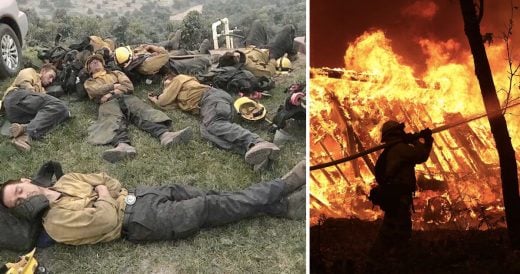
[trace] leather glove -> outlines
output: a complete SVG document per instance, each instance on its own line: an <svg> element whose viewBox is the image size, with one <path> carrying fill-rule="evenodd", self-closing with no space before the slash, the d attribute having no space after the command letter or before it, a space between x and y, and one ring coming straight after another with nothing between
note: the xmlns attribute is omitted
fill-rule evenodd
<svg viewBox="0 0 520 274"><path fill-rule="evenodd" d="M10 210L17 217L32 221L45 209L49 206L49 202L47 198L43 195L35 195L24 200L23 202Z"/></svg>
<svg viewBox="0 0 520 274"><path fill-rule="evenodd" d="M433 140L432 133L431 129L427 128L425 129L424 129L419 132L419 136L423 138L427 142L432 142Z"/></svg>
<svg viewBox="0 0 520 274"><path fill-rule="evenodd" d="M40 186L47 187L52 186L53 182L52 177L55 176L58 180L62 175L63 177L63 173L62 168L60 163L55 161L49 161L47 162L41 166L37 173L32 179L33 183Z"/></svg>

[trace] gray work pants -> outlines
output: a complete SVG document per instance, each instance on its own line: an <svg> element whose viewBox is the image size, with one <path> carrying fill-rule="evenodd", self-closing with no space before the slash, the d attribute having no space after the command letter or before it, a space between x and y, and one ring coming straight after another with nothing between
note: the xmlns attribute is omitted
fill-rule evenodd
<svg viewBox="0 0 520 274"><path fill-rule="evenodd" d="M182 74L196 76L202 74L207 73L211 65L210 55L206 55L204 56L199 56L191 58L183 59L178 59L170 58L169 63L170 69L177 74Z"/></svg>
<svg viewBox="0 0 520 274"><path fill-rule="evenodd" d="M244 190L237 192L227 192L219 193L214 191L205 192L190 186L177 185L158 187L140 187L134 192L137 199L134 205L126 207L123 229L123 234L125 238L133 242L167 240L173 240L187 237L197 233L200 229L218 226L234 222L261 214L266 214L274 216L286 215L288 203L283 193L286 186L280 179L267 182L255 184Z"/></svg>
<svg viewBox="0 0 520 274"><path fill-rule="evenodd" d="M226 92L220 89L211 88L203 94L200 105L200 113L202 117L202 122L200 128L202 137L214 143L219 147L228 150L244 155L251 146L263 140L256 134L232 122L235 112L232 97Z"/></svg>
<svg viewBox="0 0 520 274"><path fill-rule="evenodd" d="M113 99L100 105L99 107L98 120L93 125L88 128L89 135L87 141L92 144L97 145L104 145L109 144L116 145L120 143L126 143L130 144L130 141L127 130L127 125L129 121L139 128L149 133L158 139L161 134L167 132L171 123L171 119L163 112L153 108L151 105L147 104L137 97L133 95L120 95Z"/></svg>
<svg viewBox="0 0 520 274"><path fill-rule="evenodd" d="M27 134L33 139L40 139L53 128L70 117L70 113L64 102L52 96L45 94L28 91L24 89L16 89L7 94L3 103L5 109L6 117L11 123L16 123L27 124Z"/></svg>
<svg viewBox="0 0 520 274"><path fill-rule="evenodd" d="M286 53L290 56L294 55L298 52L294 49L293 44L295 36L295 27L292 25L285 25L269 42L267 32L263 23L259 20L255 20L246 39L246 46L254 45L259 48L269 48L269 59L277 59L281 57Z"/></svg>

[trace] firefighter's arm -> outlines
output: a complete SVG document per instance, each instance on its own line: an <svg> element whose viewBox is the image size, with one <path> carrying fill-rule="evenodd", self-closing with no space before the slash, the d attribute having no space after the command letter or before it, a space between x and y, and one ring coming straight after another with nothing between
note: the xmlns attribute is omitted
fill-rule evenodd
<svg viewBox="0 0 520 274"><path fill-rule="evenodd" d="M114 92L117 94L129 94L133 93L134 87L130 79L123 72L117 71L112 72L115 74L117 78L117 82L114 86Z"/></svg>
<svg viewBox="0 0 520 274"><path fill-rule="evenodd" d="M176 77L166 86L161 94L157 96L157 100L153 103L161 107L165 107L174 103L176 100L184 82L180 81L180 77Z"/></svg>
<svg viewBox="0 0 520 274"><path fill-rule="evenodd" d="M148 57L144 60L142 64L137 67L137 71L141 74L146 75L152 75L157 73L169 60L169 55L167 51L163 48L161 47L157 47L157 51L155 51L152 55Z"/></svg>
<svg viewBox="0 0 520 274"><path fill-rule="evenodd" d="M161 46L153 45L147 44L149 45L144 45L142 46L144 50L153 55L164 54L164 53L168 54L168 52L165 48Z"/></svg>
<svg viewBox="0 0 520 274"><path fill-rule="evenodd" d="M76 210L58 207L48 212L44 219L44 226L47 233L57 242L75 245L76 244L81 244L83 239L99 237L114 230L118 224L118 210L116 202L110 195L102 195L94 202L92 207L88 207Z"/></svg>
<svg viewBox="0 0 520 274"><path fill-rule="evenodd" d="M414 163L418 164L426 162L428 158L432 148L432 142L418 140L413 143L414 151L413 156L412 158Z"/></svg>
<svg viewBox="0 0 520 274"><path fill-rule="evenodd" d="M80 173L70 173L63 176L70 176L71 179L76 180L87 183L95 187L101 185L105 185L108 189L110 193L111 197L117 198L122 188L121 183L116 179L111 177L102 171L101 173L84 174Z"/></svg>
<svg viewBox="0 0 520 274"><path fill-rule="evenodd" d="M18 86L19 88L27 90L27 91L36 92L36 90L32 82L28 79L29 80L24 80L19 83Z"/></svg>
<svg viewBox="0 0 520 274"><path fill-rule="evenodd" d="M97 101L95 102L100 102L101 97L102 97L107 94L114 89L114 85L112 84L106 84L95 80L95 79L92 78L85 80L84 87L90 99Z"/></svg>

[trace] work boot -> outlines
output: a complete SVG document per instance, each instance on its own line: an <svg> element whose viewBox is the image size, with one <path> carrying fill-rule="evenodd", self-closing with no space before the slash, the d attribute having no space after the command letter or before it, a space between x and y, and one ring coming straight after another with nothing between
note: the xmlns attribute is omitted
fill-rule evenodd
<svg viewBox="0 0 520 274"><path fill-rule="evenodd" d="M26 124L12 123L10 127L10 133L13 138L19 137L19 136L23 135L26 131L27 126Z"/></svg>
<svg viewBox="0 0 520 274"><path fill-rule="evenodd" d="M297 164L286 174L282 177L282 180L286 185L284 192L286 195L291 193L306 183L306 164L304 159Z"/></svg>
<svg viewBox="0 0 520 274"><path fill-rule="evenodd" d="M31 148L30 143L30 138L28 134L27 133L23 133L23 134L17 137L13 138L11 142L12 142L15 147L19 150L23 152L29 152Z"/></svg>
<svg viewBox="0 0 520 274"><path fill-rule="evenodd" d="M181 130L174 132L166 132L161 135L160 138L161 145L166 146L171 146L177 144L184 143L188 142L191 138L192 136L192 132L191 127L188 127Z"/></svg>
<svg viewBox="0 0 520 274"><path fill-rule="evenodd" d="M248 164L255 165L260 164L267 159L275 160L279 157L280 150L277 146L272 143L266 141L262 141L255 144L246 152L245 156L245 160Z"/></svg>
<svg viewBox="0 0 520 274"><path fill-rule="evenodd" d="M287 212L285 216L286 218L296 220L302 220L306 218L306 190L305 186L287 196L288 206Z"/></svg>
<svg viewBox="0 0 520 274"><path fill-rule="evenodd" d="M199 53L202 54L209 54L209 50L211 46L210 41L208 39L204 39L199 48Z"/></svg>
<svg viewBox="0 0 520 274"><path fill-rule="evenodd" d="M109 149L104 151L102 155L103 159L111 163L115 163L116 162L127 158L131 158L135 157L136 153L136 149L132 146L126 143L119 143L115 148Z"/></svg>

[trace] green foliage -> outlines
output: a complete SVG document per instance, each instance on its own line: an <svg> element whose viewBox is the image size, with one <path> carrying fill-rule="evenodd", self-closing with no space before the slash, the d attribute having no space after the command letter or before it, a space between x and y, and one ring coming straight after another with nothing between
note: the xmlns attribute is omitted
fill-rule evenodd
<svg viewBox="0 0 520 274"><path fill-rule="evenodd" d="M295 24L297 31L296 36L304 36L306 31L306 5L305 1L299 0L269 0L265 1L247 0L217 0L213 1L208 1L204 6L202 13L207 20L213 22L221 18L227 17L232 25L237 27L247 34L253 21L257 19L264 21L266 26L271 29L270 35L272 36L286 24Z"/></svg>
<svg viewBox="0 0 520 274"><path fill-rule="evenodd" d="M77 42L87 35L109 36L116 37L118 43L123 44L153 43L166 40L169 34L179 29L183 30L181 41L181 46L190 50L198 49L198 45L206 38L210 38L211 32L211 23L226 17L230 19L231 27L237 27L247 35L252 22L257 19L264 21L271 37L285 24L295 24L297 28L297 35L305 35L305 0L269 0L265 1L245 0L175 0L173 6L165 7L159 5L157 1L143 1L140 9L128 10L121 12L104 8L111 1L96 2L89 1L90 7L85 9L87 14L99 14L95 17L74 13L67 7L70 0L39 0L38 8L40 13L52 12L51 20L41 16L32 8L23 10L28 13L29 23L29 31L26 39L28 45L49 46L53 44L54 37L58 33L62 34L64 45ZM182 22L169 20L170 15L182 12L187 8L199 4L204 4L202 15L195 11L189 12ZM125 2L134 5L137 1L130 0Z"/></svg>
<svg viewBox="0 0 520 274"><path fill-rule="evenodd" d="M204 24L200 13L196 11L190 11L183 20L181 28L182 32L180 43L180 48L182 48L190 50L194 50L198 49L200 44L204 38L209 36L205 26L208 24Z"/></svg>

